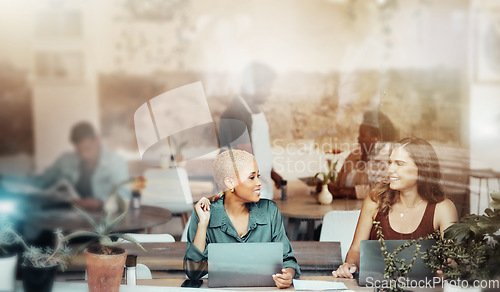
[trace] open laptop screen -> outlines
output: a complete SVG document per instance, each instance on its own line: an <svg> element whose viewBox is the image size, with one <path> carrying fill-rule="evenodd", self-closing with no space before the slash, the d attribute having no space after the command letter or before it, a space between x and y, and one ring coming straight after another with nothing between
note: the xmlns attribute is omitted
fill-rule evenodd
<svg viewBox="0 0 500 292"><path fill-rule="evenodd" d="M385 280L383 276L385 265L379 241L377 240L362 240L360 248L359 286L371 286L377 281ZM409 279L414 280L421 280L430 279L434 276L433 271L427 268L421 257L423 252L431 248L435 244L435 240L424 240L420 242L421 245L420 252L408 276ZM406 264L410 263L416 250L416 245L412 245L399 253L398 258L401 259L405 259ZM408 240L385 240L388 252L392 252Z"/></svg>
<svg viewBox="0 0 500 292"><path fill-rule="evenodd" d="M276 273L280 273L283 266L283 243L279 242L265 242L261 243L212 243L208 245L208 287L270 287L275 285L272 275Z"/></svg>

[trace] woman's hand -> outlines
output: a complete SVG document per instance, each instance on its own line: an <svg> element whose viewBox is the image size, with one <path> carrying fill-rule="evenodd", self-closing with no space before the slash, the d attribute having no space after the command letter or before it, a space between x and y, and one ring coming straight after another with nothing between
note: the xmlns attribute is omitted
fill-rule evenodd
<svg viewBox="0 0 500 292"><path fill-rule="evenodd" d="M339 267L336 271L332 271L332 273L333 277L338 278L353 278L353 273L355 273L358 269L356 265L355 264L347 263L342 264L344 265L339 266Z"/></svg>
<svg viewBox="0 0 500 292"><path fill-rule="evenodd" d="M281 274L276 274L272 275L274 281L277 287L281 289L290 287L292 283L293 278L295 274L295 270L291 268L283 268Z"/></svg>
<svg viewBox="0 0 500 292"><path fill-rule="evenodd" d="M206 225L208 225L208 224L210 217L210 202L206 197L202 197L197 203L194 207L199 219L199 223Z"/></svg>
<svg viewBox="0 0 500 292"><path fill-rule="evenodd" d="M442 269L439 269L435 271L435 276L440 278L443 279L447 279L448 277L444 272ZM447 261L447 266L451 266L452 268L456 268L458 265L456 261L450 258L448 258ZM446 267L444 266L446 265L442 265L442 268Z"/></svg>

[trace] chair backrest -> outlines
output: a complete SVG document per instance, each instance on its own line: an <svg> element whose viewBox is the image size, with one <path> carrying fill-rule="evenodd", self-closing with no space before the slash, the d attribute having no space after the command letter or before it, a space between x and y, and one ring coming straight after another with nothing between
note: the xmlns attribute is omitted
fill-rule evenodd
<svg viewBox="0 0 500 292"><path fill-rule="evenodd" d="M186 224L182 233L180 241L183 242L187 242L187 233L191 220L192 216L190 216Z"/></svg>
<svg viewBox="0 0 500 292"><path fill-rule="evenodd" d="M148 169L144 172L144 176L147 182L145 187L141 192L141 203L145 205L159 206L167 209L175 214L185 213L191 211L193 207L193 200L187 173L184 168L177 167L175 168L152 168Z"/></svg>
<svg viewBox="0 0 500 292"><path fill-rule="evenodd" d="M323 223L320 235L320 241L336 241L340 242L341 246L341 253L343 262L345 261L345 257L349 249L353 239L356 227L360 214L360 210L352 210L346 211L338 210L334 210L329 212L325 215L323 219Z"/></svg>
<svg viewBox="0 0 500 292"><path fill-rule="evenodd" d="M142 264L137 264L136 267L136 279L152 279L152 275L151 271L146 265Z"/></svg>
<svg viewBox="0 0 500 292"><path fill-rule="evenodd" d="M136 240L140 243L147 243L166 242L175 242L175 240L173 236L169 234L143 234L131 233L125 233ZM125 240L123 240L123 242L128 242Z"/></svg>

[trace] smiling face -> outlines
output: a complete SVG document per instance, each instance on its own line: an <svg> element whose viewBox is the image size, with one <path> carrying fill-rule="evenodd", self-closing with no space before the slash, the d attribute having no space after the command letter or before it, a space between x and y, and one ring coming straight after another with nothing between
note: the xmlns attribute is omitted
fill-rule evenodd
<svg viewBox="0 0 500 292"><path fill-rule="evenodd" d="M414 161L409 154L405 149L401 147L397 147L391 153L389 162L388 173L390 184L390 188L394 190L404 191L408 191L413 189L417 190L418 168Z"/></svg>
<svg viewBox="0 0 500 292"><path fill-rule="evenodd" d="M253 202L258 202L260 199L260 188L262 184L259 178L260 176L258 170L256 161L252 160L242 166L238 168L239 176L240 183L234 187L234 192L236 196L246 203Z"/></svg>

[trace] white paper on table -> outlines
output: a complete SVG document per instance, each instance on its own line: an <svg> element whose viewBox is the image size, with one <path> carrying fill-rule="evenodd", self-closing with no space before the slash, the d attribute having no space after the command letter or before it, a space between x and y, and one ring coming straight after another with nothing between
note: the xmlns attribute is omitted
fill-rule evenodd
<svg viewBox="0 0 500 292"><path fill-rule="evenodd" d="M322 281L312 280L298 280L294 279L293 281L293 285L296 291L297 290L312 290L316 291L327 290L346 290L347 288L345 284L341 282Z"/></svg>

